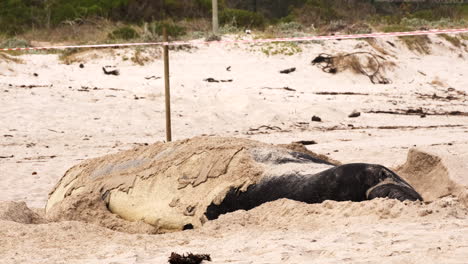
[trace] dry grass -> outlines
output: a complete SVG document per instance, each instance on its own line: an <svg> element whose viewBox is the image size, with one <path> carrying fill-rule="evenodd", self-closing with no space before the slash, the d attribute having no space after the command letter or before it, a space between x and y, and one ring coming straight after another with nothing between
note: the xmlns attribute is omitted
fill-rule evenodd
<svg viewBox="0 0 468 264"><path fill-rule="evenodd" d="M20 64L22 64L25 62L22 59L14 57L4 53L0 52L0 61L12 62Z"/></svg>
<svg viewBox="0 0 468 264"><path fill-rule="evenodd" d="M267 56L274 56L279 55L292 56L296 54L300 53L303 51L301 47L297 43L293 42L271 42L273 43L269 43L262 45L260 45L260 51Z"/></svg>
<svg viewBox="0 0 468 264"><path fill-rule="evenodd" d="M154 48L145 48L147 49L140 48L136 48L133 53L133 55L130 59L132 62L138 65L143 66L148 63L156 60L161 58L162 55L161 50L158 46Z"/></svg>
<svg viewBox="0 0 468 264"><path fill-rule="evenodd" d="M80 55L87 51L83 49L78 49L74 48L76 49L67 49L62 52L59 56L59 61L60 61L65 64L69 65L75 63L80 63L85 62L84 60Z"/></svg>
<svg viewBox="0 0 468 264"><path fill-rule="evenodd" d="M17 37L38 42L57 43L64 44L68 43L81 44L104 43L115 42L115 40L109 39L109 34L113 32L114 30L126 25L126 24L103 19L98 19L94 20L87 20L80 24L74 23L64 23L54 28L46 29L32 30ZM186 32L202 34L211 30L211 22L207 19L193 19L178 21L176 24L186 29ZM149 37L151 40L160 40L148 35L149 34L147 27L145 31L145 26L131 25L141 36L140 38L136 38L137 41L147 41ZM191 36L188 34L185 38Z"/></svg>
<svg viewBox="0 0 468 264"><path fill-rule="evenodd" d="M18 37L39 42L58 43L74 42L72 43L101 43L107 41L109 32L111 32L120 25L104 19L98 20L88 20L82 24L70 23L61 25L55 28L49 29L32 30Z"/></svg>
<svg viewBox="0 0 468 264"><path fill-rule="evenodd" d="M372 38L366 38L365 41L375 50L380 53L384 55L390 55L390 53L388 52L381 46L377 43L376 39Z"/></svg>
<svg viewBox="0 0 468 264"><path fill-rule="evenodd" d="M102 48L98 49L88 48L84 48L82 49L66 49L60 54L59 59L62 63L69 65L75 63L85 63L94 60L105 58L116 58L116 49L110 48Z"/></svg>
<svg viewBox="0 0 468 264"><path fill-rule="evenodd" d="M462 41L458 38L455 36L453 36L445 34L440 34L439 36L443 38L447 41L451 43L454 46L458 48L460 48L462 45Z"/></svg>
<svg viewBox="0 0 468 264"><path fill-rule="evenodd" d="M334 63L336 67L339 72L347 70L351 70L354 74L362 74L364 70L367 73L371 74L375 72L378 68L378 64L371 56L361 55L357 55L345 56L345 54L340 54L334 59Z"/></svg>
<svg viewBox="0 0 468 264"><path fill-rule="evenodd" d="M145 65L149 60L149 58L148 57L143 55L141 49L136 49L131 59L132 62L141 66Z"/></svg>
<svg viewBox="0 0 468 264"><path fill-rule="evenodd" d="M149 47L145 48L140 47L136 48L125 48L115 49L111 48L99 49L68 49L62 52L58 59L63 63L68 65L75 63L85 63L94 60L104 58L113 58L117 59L120 58L124 61L131 60L134 64L142 66L150 62L154 61L161 58L162 54L160 47Z"/></svg>
<svg viewBox="0 0 468 264"><path fill-rule="evenodd" d="M424 35L420 35L422 36L411 36L399 37L399 39L403 41L403 42L410 50L415 51L421 54L431 54L431 50L430 45L432 43L428 36Z"/></svg>
<svg viewBox="0 0 468 264"><path fill-rule="evenodd" d="M187 30L187 32L199 31L203 32L210 31L212 28L211 24L211 20L204 18L199 18L197 19L183 20L176 23L180 26L183 27Z"/></svg>
<svg viewBox="0 0 468 264"><path fill-rule="evenodd" d="M394 70L397 66L397 65L394 61L390 61L386 60L388 61L381 62L381 69L386 72L387 71L389 71Z"/></svg>

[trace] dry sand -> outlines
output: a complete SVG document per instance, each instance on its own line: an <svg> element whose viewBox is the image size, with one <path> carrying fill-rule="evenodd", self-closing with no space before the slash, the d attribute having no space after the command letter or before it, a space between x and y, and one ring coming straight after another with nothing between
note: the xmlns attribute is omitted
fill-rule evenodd
<svg viewBox="0 0 468 264"><path fill-rule="evenodd" d="M330 75L311 65L310 61L321 52L334 53L373 49L364 41L354 40L301 44L302 52L292 56L278 55L269 57L250 46L203 46L190 51L171 52L171 74L174 139L181 139L201 135L235 136L278 144L301 140L314 140L318 143L307 148L344 163L355 162L378 163L396 169L416 187L430 202L406 203L380 199L361 203L333 202L311 205L285 200L268 203L248 212L233 212L196 230L160 235L131 235L80 222L43 223L42 213L48 193L67 169L85 159L96 157L164 139L164 113L163 80L144 77L162 76L162 62L158 59L141 67L122 57L132 57L131 50L100 51L86 54L85 68L79 68L77 63L66 65L59 62L56 55L23 55L24 65L0 60L0 201L25 201L32 211L23 204L0 203L0 263L165 263L171 252L210 253L215 263L468 263L468 213L464 194L468 185L468 116L443 114L453 111L468 112L467 48L456 48L441 38L433 36L432 55L421 55L408 50L397 38L380 39L377 43L390 53L385 58L396 63L396 67L387 71L386 76L393 81L387 85L372 85L367 77L347 72ZM409 149L416 148L431 155L417 159L421 171L405 165ZM374 111L394 111L420 108L438 115L401 115L366 113ZM100 68L106 65L116 65L121 76L105 76ZM233 79L232 83L209 83L202 80L211 77L217 79ZM294 73L281 75L279 71L291 67L298 68ZM359 118L347 118L354 109L362 112ZM320 116L323 122L311 122L312 115ZM386 40L397 45L393 48Z"/></svg>

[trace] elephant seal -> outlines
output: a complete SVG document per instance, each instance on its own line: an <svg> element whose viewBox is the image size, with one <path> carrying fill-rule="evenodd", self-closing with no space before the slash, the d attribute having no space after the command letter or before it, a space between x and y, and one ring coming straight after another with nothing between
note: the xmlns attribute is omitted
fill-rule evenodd
<svg viewBox="0 0 468 264"><path fill-rule="evenodd" d="M403 200L422 200L421 196L407 183L392 171L380 165L362 164L352 164L338 165L333 161L304 149L293 149L246 139L215 137L197 137L195 138L167 143L158 143L84 161L68 170L50 193L46 208L46 215L49 220L76 220L95 223L115 230L135 233L148 232L159 233L200 227L208 220L215 219L221 214L241 209L247 210L266 202L282 198L287 198L308 203L316 203L326 200L349 201L361 201L378 197L385 197Z"/></svg>
<svg viewBox="0 0 468 264"><path fill-rule="evenodd" d="M326 200L359 202L376 198L386 198L397 199L401 201L408 200L414 201L423 199L411 186L394 172L383 166L374 164L354 163L334 167L313 175L303 175L295 173L273 177L264 177L260 183L249 186L246 191L242 192L236 189L231 189L223 200L219 205L211 204L207 209L205 214L209 220L216 219L219 215L242 209L249 210L266 202L272 201L283 198L309 203L319 203Z"/></svg>

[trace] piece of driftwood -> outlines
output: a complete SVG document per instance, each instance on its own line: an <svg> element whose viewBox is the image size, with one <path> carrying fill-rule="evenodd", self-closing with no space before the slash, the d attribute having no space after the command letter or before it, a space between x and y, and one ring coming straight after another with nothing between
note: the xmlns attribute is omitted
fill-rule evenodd
<svg viewBox="0 0 468 264"><path fill-rule="evenodd" d="M22 88L26 88L30 89L35 88L46 88L54 86L52 85L41 85L31 84L29 85L18 85L15 87ZM10 86L12 86L11 84Z"/></svg>
<svg viewBox="0 0 468 264"><path fill-rule="evenodd" d="M354 111L347 117L351 118L355 118L360 116L361 114L361 113L357 111Z"/></svg>
<svg viewBox="0 0 468 264"><path fill-rule="evenodd" d="M293 142L294 143L300 144L305 146L306 145L312 145L317 144L317 142L313 140L302 140Z"/></svg>
<svg viewBox="0 0 468 264"><path fill-rule="evenodd" d="M234 81L232 79L222 80L218 80L210 77L210 78L203 79L205 80L203 81L210 82L217 82L215 83L224 82L230 82Z"/></svg>
<svg viewBox="0 0 468 264"><path fill-rule="evenodd" d="M161 77L155 76L149 76L144 78L147 80L154 79L154 80L161 79Z"/></svg>
<svg viewBox="0 0 468 264"><path fill-rule="evenodd" d="M370 95L367 93L363 93L347 92L317 92L313 94L322 95Z"/></svg>
<svg viewBox="0 0 468 264"><path fill-rule="evenodd" d="M275 88L271 87L263 87L260 89L269 89L273 90L274 89L278 89L290 91L296 91L295 89L288 87Z"/></svg>
<svg viewBox="0 0 468 264"><path fill-rule="evenodd" d="M171 264L198 264L202 263L203 260L211 261L211 258L209 254L194 254L190 253L184 254L181 255L174 252L172 252L170 257L169 258L168 262Z"/></svg>
<svg viewBox="0 0 468 264"><path fill-rule="evenodd" d="M106 66L102 68L103 72L107 75L113 75L117 76L120 75L120 71L119 70L114 68L115 67L108 66Z"/></svg>
<svg viewBox="0 0 468 264"><path fill-rule="evenodd" d="M269 130L279 130L277 131L283 130L279 127L277 126L273 126L263 125L257 128L250 128L249 131L258 131L262 129Z"/></svg>
<svg viewBox="0 0 468 264"><path fill-rule="evenodd" d="M296 69L294 66L293 68L289 68L284 70L281 70L280 73L284 74L288 74L297 70Z"/></svg>
<svg viewBox="0 0 468 264"><path fill-rule="evenodd" d="M468 116L468 112L456 111L440 111L442 112L434 111L426 111L420 108L418 109L407 109L385 110L373 110L367 111L364 113L379 114L383 114L404 115L415 115L434 116Z"/></svg>

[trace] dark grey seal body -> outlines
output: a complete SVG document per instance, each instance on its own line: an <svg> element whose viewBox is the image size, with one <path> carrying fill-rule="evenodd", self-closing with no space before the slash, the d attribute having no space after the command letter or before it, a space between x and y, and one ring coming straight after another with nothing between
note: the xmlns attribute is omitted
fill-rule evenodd
<svg viewBox="0 0 468 264"><path fill-rule="evenodd" d="M212 204L207 208L205 215L210 220L216 219L219 215L242 209L249 210L264 203L284 198L290 199L307 203L319 203L326 200L359 202L376 198L386 198L397 199L401 201L408 200L414 201L423 199L410 185L395 173L389 169L380 165L360 163L354 163L334 167L313 175L303 175L292 172L289 174L273 177L267 177L257 184L249 186L246 191L242 192L237 189L231 189L220 205ZM321 162L325 162L301 153L296 153L303 158L313 163Z"/></svg>

